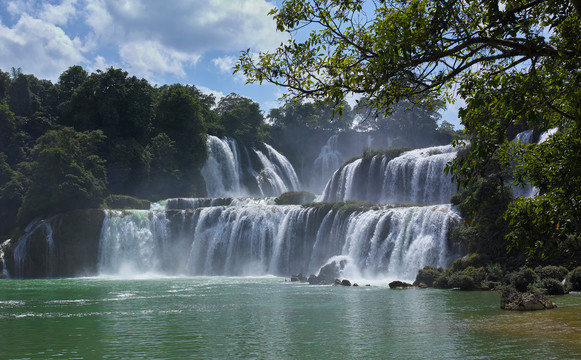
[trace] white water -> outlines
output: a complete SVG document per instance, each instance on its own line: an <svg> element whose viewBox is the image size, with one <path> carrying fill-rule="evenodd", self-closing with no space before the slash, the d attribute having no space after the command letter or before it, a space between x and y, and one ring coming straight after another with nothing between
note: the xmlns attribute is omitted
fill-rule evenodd
<svg viewBox="0 0 581 360"><path fill-rule="evenodd" d="M0 262L2 269L2 274L0 277L0 279L4 279L9 278L9 275L5 259L5 251L4 251L9 245L10 247L11 240L9 239L0 244Z"/></svg>
<svg viewBox="0 0 581 360"><path fill-rule="evenodd" d="M389 203L438 204L449 203L449 198L456 192L456 187L451 181L451 177L444 173L444 169L447 163L455 158L457 152L452 146L448 145L413 150L406 152L390 161L380 155L374 156L367 164L363 159L359 159L345 166L334 174L323 192L322 201L366 200L381 203Z"/></svg>
<svg viewBox="0 0 581 360"><path fill-rule="evenodd" d="M14 250L13 255L15 266L15 277L21 277L25 272L25 266L31 262L29 249L32 236L38 231L44 231L44 240L46 249L47 259L50 259L54 254L53 228L51 224L52 218L44 220L36 220L30 223L25 229L25 234L19 240ZM50 271L50 267L47 263L47 276L51 276Z"/></svg>
<svg viewBox="0 0 581 360"><path fill-rule="evenodd" d="M298 190L300 186L296 173L288 160L268 144L264 144L266 153L256 149L251 149L257 158L259 163L253 163L248 149L239 145L234 139L226 138L222 139L208 135L209 156L201 171L206 183L207 194L211 197L270 196L277 196L285 192ZM245 180L251 182L245 184ZM251 188L257 187L256 191Z"/></svg>
<svg viewBox="0 0 581 360"><path fill-rule="evenodd" d="M312 171L311 186L311 190L318 194L323 189L326 183L335 170L337 170L345 159L343 154L338 149L338 135L332 135L321 149L321 150L314 162Z"/></svg>
<svg viewBox="0 0 581 360"><path fill-rule="evenodd" d="M269 275L289 276L293 272L317 273L320 268L337 256L344 257L347 261L343 276L372 278L377 277L389 277L413 280L418 269L426 265L446 266L455 254L450 250L446 240L449 227L460 219L449 205L395 208L352 213L347 216L331 211L325 214L314 208L304 208L300 206L264 206L220 206L177 211L144 211L136 210L128 212L108 211L102 228L98 270L103 274L111 275L150 272L168 275L221 275L252 276Z"/></svg>

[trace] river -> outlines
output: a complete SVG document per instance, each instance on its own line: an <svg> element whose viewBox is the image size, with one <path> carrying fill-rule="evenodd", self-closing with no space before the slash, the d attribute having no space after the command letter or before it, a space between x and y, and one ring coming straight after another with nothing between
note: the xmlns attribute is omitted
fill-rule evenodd
<svg viewBox="0 0 581 360"><path fill-rule="evenodd" d="M549 311L519 313L506 312L499 309L499 294L492 292L468 292L430 289L392 290L383 282L353 287L315 286L288 282L279 277L163 277L125 279L109 277L27 280L9 280L0 282L0 359L327 359L581 359L581 293L552 298L560 307Z"/></svg>

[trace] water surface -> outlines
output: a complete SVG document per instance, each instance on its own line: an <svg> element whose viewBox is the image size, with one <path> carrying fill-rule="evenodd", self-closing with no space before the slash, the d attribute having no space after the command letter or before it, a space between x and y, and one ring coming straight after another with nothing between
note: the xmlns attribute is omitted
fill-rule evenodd
<svg viewBox="0 0 581 360"><path fill-rule="evenodd" d="M355 287L312 286L285 282L282 278L269 277L261 278L196 277L121 280L100 278L41 280L9 280L0 282L0 359L187 359L234 358L283 359L511 359L581 359L581 294L553 298L560 305L557 310L529 313L510 313L499 310L499 295L491 292L467 292L444 290L391 290L384 284Z"/></svg>

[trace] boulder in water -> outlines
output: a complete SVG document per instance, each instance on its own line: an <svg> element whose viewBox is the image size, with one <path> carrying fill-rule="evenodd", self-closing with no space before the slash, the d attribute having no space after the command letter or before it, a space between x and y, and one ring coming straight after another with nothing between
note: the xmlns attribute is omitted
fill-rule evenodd
<svg viewBox="0 0 581 360"><path fill-rule="evenodd" d="M500 307L505 310L516 311L531 311L552 309L558 306L550 300L547 296L537 293L531 293L527 292L523 293L515 291L504 291L502 294Z"/></svg>
<svg viewBox="0 0 581 360"><path fill-rule="evenodd" d="M306 282L308 281L306 277L306 276L301 273L297 274L295 274L291 275L291 282Z"/></svg>
<svg viewBox="0 0 581 360"><path fill-rule="evenodd" d="M344 278L341 282L341 285L344 286L351 286L351 282L349 280L345 279Z"/></svg>
<svg viewBox="0 0 581 360"><path fill-rule="evenodd" d="M330 285L335 283L335 282L340 276L341 269L345 266L346 260L340 261L334 261L327 264L321 268L318 275L312 274L309 278L309 283L317 285Z"/></svg>
<svg viewBox="0 0 581 360"><path fill-rule="evenodd" d="M415 287L413 285L409 283L397 280L389 283L390 290L391 289L406 289Z"/></svg>

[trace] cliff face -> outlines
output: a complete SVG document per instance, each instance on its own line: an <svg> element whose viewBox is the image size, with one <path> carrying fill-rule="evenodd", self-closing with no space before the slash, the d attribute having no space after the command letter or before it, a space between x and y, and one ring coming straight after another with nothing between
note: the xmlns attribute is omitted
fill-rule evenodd
<svg viewBox="0 0 581 360"><path fill-rule="evenodd" d="M103 210L92 209L88 210L77 210L57 215L51 218L38 221L29 225L26 232L10 249L5 255L8 271L11 278L36 278L90 276L96 274L97 268L99 240L104 214Z"/></svg>

